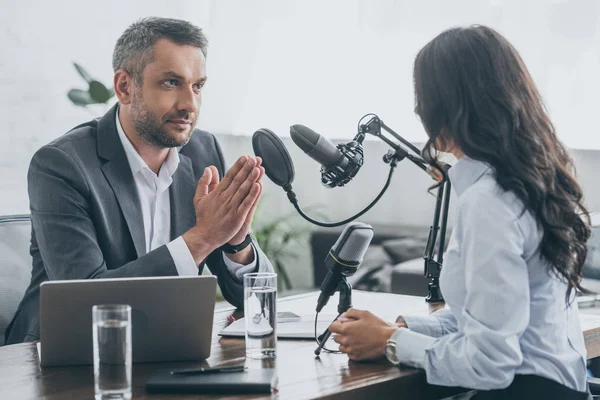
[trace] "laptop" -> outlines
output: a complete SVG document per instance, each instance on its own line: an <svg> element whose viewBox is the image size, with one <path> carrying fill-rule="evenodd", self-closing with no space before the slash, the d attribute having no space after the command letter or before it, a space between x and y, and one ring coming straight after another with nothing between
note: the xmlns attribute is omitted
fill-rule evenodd
<svg viewBox="0 0 600 400"><path fill-rule="evenodd" d="M176 277L155 277L48 281L41 284L40 311L40 365L45 366L60 366L93 364L92 307L101 304L127 304L131 305L132 335L132 362L145 362L203 360L210 356L216 291L216 276Z"/></svg>

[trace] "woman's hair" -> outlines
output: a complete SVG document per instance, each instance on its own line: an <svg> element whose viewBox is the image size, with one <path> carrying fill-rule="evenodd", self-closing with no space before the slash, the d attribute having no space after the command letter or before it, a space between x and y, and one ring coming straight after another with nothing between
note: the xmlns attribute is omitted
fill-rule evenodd
<svg viewBox="0 0 600 400"><path fill-rule="evenodd" d="M589 215L583 203L582 189L574 177L572 160L556 135L555 130L546 112L538 90L518 53L507 40L494 30L483 26L449 29L428 43L417 55L414 66L415 110L430 137L422 154L433 163L437 162L438 151L446 151L454 145L470 158L489 164L494 171L497 182L504 190L513 192L532 213L543 229L541 256L548 260L554 273L568 283L566 296L569 300L573 288L585 291L580 285L582 270L587 254L586 242L590 234Z"/></svg>

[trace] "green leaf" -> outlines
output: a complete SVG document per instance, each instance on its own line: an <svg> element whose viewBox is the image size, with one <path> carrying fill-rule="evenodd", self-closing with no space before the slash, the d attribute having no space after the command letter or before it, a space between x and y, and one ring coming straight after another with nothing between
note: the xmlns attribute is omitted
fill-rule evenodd
<svg viewBox="0 0 600 400"><path fill-rule="evenodd" d="M77 63L73 62L73 64L76 69L82 78L88 82L88 84L95 80L91 77L91 76L82 66Z"/></svg>
<svg viewBox="0 0 600 400"><path fill-rule="evenodd" d="M99 81L94 80L89 83L89 93L92 99L97 103L106 103L111 97L109 90Z"/></svg>
<svg viewBox="0 0 600 400"><path fill-rule="evenodd" d="M95 102L90 96L89 92L79 89L71 89L67 95L73 104L84 107L90 104L94 104Z"/></svg>

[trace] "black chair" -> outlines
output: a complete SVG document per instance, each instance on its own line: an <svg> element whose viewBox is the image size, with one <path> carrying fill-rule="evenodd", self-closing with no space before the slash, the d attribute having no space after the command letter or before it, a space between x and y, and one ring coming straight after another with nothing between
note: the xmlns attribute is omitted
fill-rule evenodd
<svg viewBox="0 0 600 400"><path fill-rule="evenodd" d="M5 331L17 308L31 279L32 261L29 251L31 232L30 215L12 215L10 216L0 216L0 346L5 343Z"/></svg>

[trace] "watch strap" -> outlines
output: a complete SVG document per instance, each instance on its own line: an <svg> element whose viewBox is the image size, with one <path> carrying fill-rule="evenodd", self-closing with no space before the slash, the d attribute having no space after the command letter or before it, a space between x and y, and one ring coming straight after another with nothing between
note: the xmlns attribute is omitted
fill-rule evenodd
<svg viewBox="0 0 600 400"><path fill-rule="evenodd" d="M221 246L220 249L221 250L226 253L230 254L234 254L239 252L244 249L249 245L251 244L252 240L252 236L249 234L247 234L244 240L244 241L237 245L231 245L227 243Z"/></svg>

